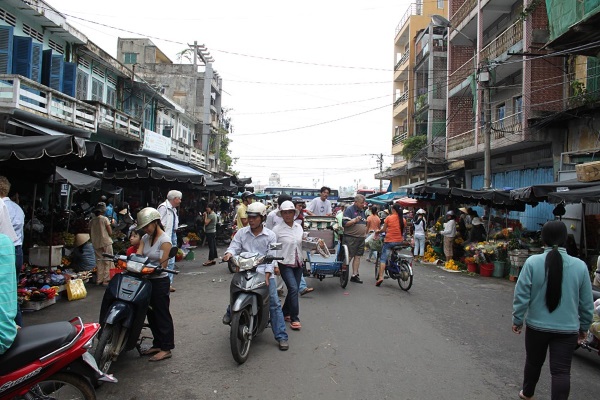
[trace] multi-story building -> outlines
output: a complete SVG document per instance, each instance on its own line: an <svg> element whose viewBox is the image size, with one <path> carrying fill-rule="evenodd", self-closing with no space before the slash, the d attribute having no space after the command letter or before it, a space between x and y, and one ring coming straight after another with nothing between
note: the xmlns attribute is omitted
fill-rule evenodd
<svg viewBox="0 0 600 400"><path fill-rule="evenodd" d="M390 179L393 190L409 182L411 168L418 174L420 170L420 164L405 159L401 154L405 140L416 135L427 134L428 144L432 143L431 139L436 135L436 127L443 114L445 93L440 90L438 73L434 74L432 68L440 62L438 57L444 46L440 30L430 27L431 15L438 14L446 14L446 0L430 1L419 0L410 4L395 29L394 48L395 60L393 80L394 100L392 122L392 154L394 158L390 169L375 175L376 179ZM435 147L431 146L431 151L435 152Z"/></svg>
<svg viewBox="0 0 600 400"><path fill-rule="evenodd" d="M150 40L146 38L118 38L117 58L122 62L135 68L136 72L145 80L174 100L194 120L188 122L194 124L196 134L188 137L181 136L181 132L172 132L173 146L190 145L200 150L207 156L204 167L213 172L218 172L221 167L219 157L219 153L222 131L222 117L221 104L222 80L217 72L213 69L212 60L203 46L190 46L194 62L190 64L175 64ZM165 133L173 125L168 117L159 121ZM180 154L178 149L174 154Z"/></svg>
<svg viewBox="0 0 600 400"><path fill-rule="evenodd" d="M564 58L548 56L542 49L548 38L548 21L545 2L541 1L523 1L449 0L449 26L447 101L447 134L446 155L448 160L463 160L465 170L465 187L477 189L488 186L492 188L519 187L554 181L556 175L553 166L564 147L564 135L550 123L565 107ZM527 227L536 228L536 223L548 217L548 208L543 206L528 210L520 217Z"/></svg>

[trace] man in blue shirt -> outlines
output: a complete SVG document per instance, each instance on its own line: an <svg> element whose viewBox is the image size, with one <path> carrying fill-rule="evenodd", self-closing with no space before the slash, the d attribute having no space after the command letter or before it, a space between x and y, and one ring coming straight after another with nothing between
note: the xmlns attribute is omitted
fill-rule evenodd
<svg viewBox="0 0 600 400"><path fill-rule="evenodd" d="M16 278L14 266L15 266L15 248L12 241L5 234L0 234L0 355L5 353L12 344L17 334L17 326L15 319L17 312L17 301Z"/></svg>
<svg viewBox="0 0 600 400"><path fill-rule="evenodd" d="M276 243L276 236L274 232L262 226L266 213L266 207L261 203L257 202L249 205L247 211L248 226L243 227L237 232L223 257L223 261L228 261L232 256L241 254L243 252L251 252L263 255L268 254L270 244ZM272 330L276 341L278 342L280 350L284 351L289 349L288 338L283 314L277 291L277 285L274 273L279 275L279 269L276 265L270 264L264 264L257 267L257 272L265 274L266 281L269 288L270 317ZM229 307L223 318L223 323L228 325L232 322Z"/></svg>

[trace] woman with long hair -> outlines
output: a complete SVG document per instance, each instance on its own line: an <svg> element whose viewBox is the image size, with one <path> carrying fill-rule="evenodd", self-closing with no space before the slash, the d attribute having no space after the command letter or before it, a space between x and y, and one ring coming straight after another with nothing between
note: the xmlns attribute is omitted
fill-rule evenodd
<svg viewBox="0 0 600 400"><path fill-rule="evenodd" d="M394 246L400 245L403 240L403 233L406 225L406 221L403 217L403 212L402 208L399 204L394 203L391 210L391 214L385 220L382 228L377 231L378 234L385 232L386 234L381 252L379 271L379 275L375 286L380 286L384 279L385 268L390 252Z"/></svg>
<svg viewBox="0 0 600 400"><path fill-rule="evenodd" d="M526 357L522 390L519 394L520 399L532 399L547 354L549 348L551 379L551 399L567 399L570 391L570 371L573 351L578 341L583 340L592 320L593 312L593 302L590 278L586 264L582 260L568 255L564 247L567 239L567 228L562 221L549 221L542 227L542 239L547 247L543 254L529 256L520 273L515 289L513 305L513 333L520 334L524 323L526 324L525 343Z"/></svg>
<svg viewBox="0 0 600 400"><path fill-rule="evenodd" d="M153 337L153 344L151 348L144 351L142 355L153 355L148 361L161 361L172 357L171 351L174 347L174 326L172 317L170 313L170 282L167 271L160 274L150 276L149 281L152 286L150 305L147 315L149 324ZM170 236L165 233L160 214L156 209L148 207L141 210L137 215L137 228L145 233L140 242L136 253L144 256L166 268L169 259L169 255L172 245Z"/></svg>

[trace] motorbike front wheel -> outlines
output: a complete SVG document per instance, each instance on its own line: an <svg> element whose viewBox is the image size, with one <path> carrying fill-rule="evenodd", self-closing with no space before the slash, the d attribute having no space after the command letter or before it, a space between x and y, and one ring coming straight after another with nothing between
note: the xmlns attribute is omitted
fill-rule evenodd
<svg viewBox="0 0 600 400"><path fill-rule="evenodd" d="M232 312L232 317L230 333L230 344L233 357L239 364L243 364L247 360L249 353L251 343L252 333L250 329L252 317L247 307L237 312Z"/></svg>
<svg viewBox="0 0 600 400"><path fill-rule="evenodd" d="M99 369L103 372L107 374L114 357L118 355L119 351L118 344L118 339L123 328L119 325L104 324L98 343L94 352L94 357Z"/></svg>
<svg viewBox="0 0 600 400"><path fill-rule="evenodd" d="M68 399L96 400L96 396L95 392L90 383L84 378L80 376L64 372L58 372L47 379L37 384L30 389L25 398L45 399L49 398L60 399L64 398Z"/></svg>

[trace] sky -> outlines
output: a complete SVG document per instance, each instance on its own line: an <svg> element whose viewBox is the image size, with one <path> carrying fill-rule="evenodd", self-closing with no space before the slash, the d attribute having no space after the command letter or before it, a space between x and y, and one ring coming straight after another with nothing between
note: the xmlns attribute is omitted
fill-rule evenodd
<svg viewBox="0 0 600 400"><path fill-rule="evenodd" d="M213 65L223 80L222 107L228 109L233 125L231 156L236 159L233 169L242 177L252 177L254 185L267 185L271 173L279 173L282 185L312 187L329 186L333 188L344 186L379 188L379 181L372 176L379 170L378 157L383 154L383 169L392 163L391 152L394 54L393 47L395 28L411 2L394 0L306 0L301 2L229 0L177 0L169 2L150 0L105 0L98 2L75 0L46 0L67 18L68 23L84 33L90 40L116 58L117 37L148 37L174 62L179 62L176 55L195 41L206 46L215 60Z"/></svg>

